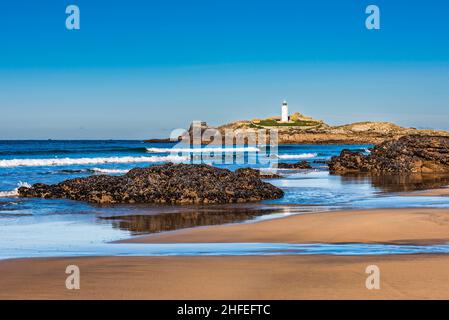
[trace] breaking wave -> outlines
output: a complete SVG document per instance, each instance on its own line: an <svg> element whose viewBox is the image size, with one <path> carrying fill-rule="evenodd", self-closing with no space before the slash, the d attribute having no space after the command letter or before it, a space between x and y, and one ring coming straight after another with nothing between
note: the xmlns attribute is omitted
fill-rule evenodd
<svg viewBox="0 0 449 320"><path fill-rule="evenodd" d="M21 182L21 181L17 184L17 188L13 189L15 190L5 191L0 191L0 197L14 197L18 196L18 189L21 187L31 187L31 185L25 182Z"/></svg>
<svg viewBox="0 0 449 320"><path fill-rule="evenodd" d="M191 148L185 147L187 148L146 148L147 152L152 153L169 153L173 152L177 153L181 152L186 153L198 153L219 152L256 152L260 151L260 149L256 147L239 147L229 148L217 147Z"/></svg>
<svg viewBox="0 0 449 320"><path fill-rule="evenodd" d="M12 150L0 151L0 156L29 155L34 155L51 154L55 155L64 154L81 154L103 152L127 152L146 153L146 147L111 147L105 148L101 146L95 148L83 148L61 149L53 149L31 150Z"/></svg>
<svg viewBox="0 0 449 320"><path fill-rule="evenodd" d="M280 159L305 159L312 158L318 156L318 154L316 153L304 153L300 154L292 154L278 155L276 156Z"/></svg>
<svg viewBox="0 0 449 320"><path fill-rule="evenodd" d="M88 158L65 158L43 159L16 159L0 160L0 168L20 167L21 166L29 167L48 166L57 166L80 165L100 164L115 163L143 163L166 162L181 162L189 160L189 157L175 156L157 156L147 157L149 156L133 157L130 156L126 157L110 157Z"/></svg>

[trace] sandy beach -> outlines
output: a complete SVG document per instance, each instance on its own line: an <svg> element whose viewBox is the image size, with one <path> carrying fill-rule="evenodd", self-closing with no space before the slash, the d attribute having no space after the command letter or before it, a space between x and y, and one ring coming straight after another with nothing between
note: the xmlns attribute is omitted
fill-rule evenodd
<svg viewBox="0 0 449 320"><path fill-rule="evenodd" d="M423 190L412 192L402 193L401 196L430 196L428 197L436 196L434 197L443 196L449 196L449 188L445 187L446 188L437 188L433 189Z"/></svg>
<svg viewBox="0 0 449 320"><path fill-rule="evenodd" d="M449 209L411 208L409 209L382 209L333 211L292 216L254 223L226 225L187 229L174 232L169 232L134 238L126 241L139 243L220 242L275 242L298 243L379 243L427 244L449 242Z"/></svg>
<svg viewBox="0 0 449 320"><path fill-rule="evenodd" d="M247 299L449 299L449 255L413 255L369 256L290 256L172 257L116 257L50 258L5 260L0 262L0 273L1 299L23 298L28 299ZM449 238L449 209L376 209L318 213L277 219L249 224L238 224L190 229L133 239L131 242L276 242L320 242L339 243L343 242L420 243L438 243L447 242ZM79 265L81 272L81 290L67 290L65 286L65 267L71 264ZM376 264L381 270L381 290L369 290L365 288L366 266Z"/></svg>
<svg viewBox="0 0 449 320"><path fill-rule="evenodd" d="M284 256L222 257L108 257L15 260L1 261L0 299L185 299L449 299L449 255L408 255L406 256L380 256L360 257L338 256ZM77 264L81 271L81 290L66 290L65 285L65 267L70 264ZM381 290L368 290L365 286L366 277L365 268L373 264L377 265L381 272Z"/></svg>

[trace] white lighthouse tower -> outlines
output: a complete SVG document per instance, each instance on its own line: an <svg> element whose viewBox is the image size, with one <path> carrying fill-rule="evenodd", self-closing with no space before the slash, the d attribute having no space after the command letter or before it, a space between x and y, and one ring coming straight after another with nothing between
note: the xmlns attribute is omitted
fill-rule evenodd
<svg viewBox="0 0 449 320"><path fill-rule="evenodd" d="M287 101L284 100L282 104L281 111L281 122L288 122L289 120L288 105Z"/></svg>

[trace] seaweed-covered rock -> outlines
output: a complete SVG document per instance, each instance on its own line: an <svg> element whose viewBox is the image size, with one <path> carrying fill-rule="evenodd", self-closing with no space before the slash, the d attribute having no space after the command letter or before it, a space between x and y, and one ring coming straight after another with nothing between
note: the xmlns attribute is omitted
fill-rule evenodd
<svg viewBox="0 0 449 320"><path fill-rule="evenodd" d="M413 136L405 136L395 140L386 141L374 147L370 154L366 155L362 153L343 150L340 155L332 158L329 164L330 172L337 173L366 172L379 174L382 173L438 173L449 172L449 137L425 136L411 135Z"/></svg>
<svg viewBox="0 0 449 320"><path fill-rule="evenodd" d="M303 161L299 161L295 163L278 163L278 168L285 169L310 169L312 168L310 164L306 161L305 160Z"/></svg>
<svg viewBox="0 0 449 320"><path fill-rule="evenodd" d="M283 196L282 190L268 183L264 182L256 175L242 170L232 171L206 165L182 164L165 164L151 167L133 169L123 176L114 176L100 175L68 180L54 185L36 184L29 188L25 187L19 188L19 195L23 197L62 198L85 201L96 203L152 203L187 204L227 203L257 201L265 199L275 199Z"/></svg>
<svg viewBox="0 0 449 320"><path fill-rule="evenodd" d="M283 176L278 174L271 171L262 171L258 169L248 168L239 168L241 169L237 169L236 172L237 174L252 175L259 178L264 179L275 179L282 178Z"/></svg>

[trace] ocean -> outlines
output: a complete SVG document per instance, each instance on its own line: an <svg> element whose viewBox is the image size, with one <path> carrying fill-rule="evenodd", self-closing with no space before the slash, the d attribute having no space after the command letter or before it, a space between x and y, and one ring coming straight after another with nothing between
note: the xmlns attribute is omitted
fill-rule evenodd
<svg viewBox="0 0 449 320"><path fill-rule="evenodd" d="M97 205L62 199L26 199L17 197L18 186L40 183L50 184L73 178L99 174L121 175L133 168L172 162L200 163L205 160L200 155L200 148L187 151L184 147L170 143L148 143L141 141L109 141L0 141L0 258L94 254L101 255L113 249L105 243L138 235L198 226L228 223L245 223L282 216L343 208L414 207L449 207L449 201L443 197L400 197L397 192L449 184L449 178L444 176L432 177L379 177L330 175L325 162L345 149L368 153L371 145L279 145L277 152L277 160L283 162L309 161L313 169L281 171L285 178L266 180L285 190L285 196L281 199L238 205L201 206L143 205ZM268 157L256 148L242 146L231 149L213 148L214 154L230 154L236 158L242 155L244 160L224 163L208 157L204 162L232 170L248 166L261 168L267 165L264 161L258 162L257 158Z"/></svg>

